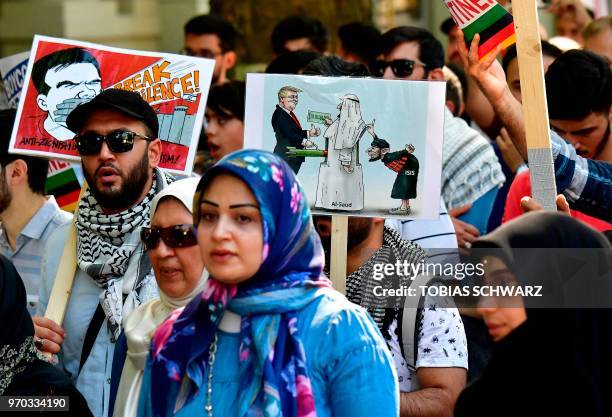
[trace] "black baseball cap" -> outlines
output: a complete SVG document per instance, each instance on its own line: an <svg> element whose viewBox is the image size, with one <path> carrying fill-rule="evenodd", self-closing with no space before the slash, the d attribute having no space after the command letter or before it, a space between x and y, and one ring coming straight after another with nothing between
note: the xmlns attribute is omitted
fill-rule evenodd
<svg viewBox="0 0 612 417"><path fill-rule="evenodd" d="M453 28L453 27L457 26L453 19L449 17L442 22L440 26L440 31L448 35Z"/></svg>
<svg viewBox="0 0 612 417"><path fill-rule="evenodd" d="M88 102L77 106L68 116L66 122L68 128L75 133L79 132L90 115L97 110L103 108L108 108L116 110L141 121L152 131L154 138L157 138L159 133L159 125L156 113L153 109L139 94L135 92L117 89L106 89Z"/></svg>

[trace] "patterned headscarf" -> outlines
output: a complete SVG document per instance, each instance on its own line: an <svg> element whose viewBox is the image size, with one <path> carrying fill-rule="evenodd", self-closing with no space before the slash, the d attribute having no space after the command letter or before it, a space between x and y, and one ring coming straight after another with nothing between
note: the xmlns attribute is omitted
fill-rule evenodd
<svg viewBox="0 0 612 417"><path fill-rule="evenodd" d="M174 313L156 332L148 365L151 369L151 396L153 415L161 416L173 413L181 382L184 376L188 376L199 389L205 389L204 369L209 347L226 308L242 316L240 335L241 341L238 360L241 384L236 409L236 416L254 415L315 416L314 401L303 345L299 337L298 311L321 296L323 287L329 287L330 283L323 274L324 254L318 235L314 229L310 212L303 190L288 165L276 155L264 151L244 150L226 156L208 171L199 184L194 201L194 223L198 225L200 200L203 193L218 174L230 174L242 180L252 191L259 205L262 218L263 245L262 264L255 275L243 283L231 286L220 283L211 275L201 296L196 298L181 312Z"/></svg>

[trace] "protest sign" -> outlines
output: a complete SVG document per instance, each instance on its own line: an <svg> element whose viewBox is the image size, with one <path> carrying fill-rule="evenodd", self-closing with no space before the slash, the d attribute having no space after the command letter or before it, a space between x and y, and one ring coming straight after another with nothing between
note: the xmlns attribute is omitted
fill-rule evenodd
<svg viewBox="0 0 612 417"><path fill-rule="evenodd" d="M445 87L444 82L433 82L352 78L336 78L290 75L248 74L245 119L245 148L265 149L281 155L294 170L303 186L314 213L364 216L436 219L439 214L441 179L441 165L444 117Z"/></svg>
<svg viewBox="0 0 612 417"><path fill-rule="evenodd" d="M78 105L86 102L106 88L117 88L138 92L156 111L159 122L159 137L162 141L162 153L160 167L172 172L190 174L204 117L205 102L211 82L214 65L214 60L178 55L123 49L70 40L52 38L35 35L25 77L23 96L19 103L16 122L10 144L10 152L15 153L75 161L79 160L73 133L65 125L68 114Z"/></svg>
<svg viewBox="0 0 612 417"><path fill-rule="evenodd" d="M480 43L478 55L481 60L496 49L500 43L504 49L515 43L516 39L512 15L503 7L494 0L444 0L445 3L454 21L464 33L466 44L469 46L476 33L480 34Z"/></svg>
<svg viewBox="0 0 612 417"><path fill-rule="evenodd" d="M81 187L81 183L75 169L81 168L59 160L50 160L47 180L45 186L45 194L54 196L58 205L65 211L74 212ZM29 51L0 59L0 73L8 95L10 108L17 108L19 101L26 74L30 53Z"/></svg>
<svg viewBox="0 0 612 417"><path fill-rule="evenodd" d="M6 91L8 100L8 104L10 108L16 108L17 106L27 70L27 65L30 52L28 51L6 57L0 59L0 74L2 77L2 81Z"/></svg>

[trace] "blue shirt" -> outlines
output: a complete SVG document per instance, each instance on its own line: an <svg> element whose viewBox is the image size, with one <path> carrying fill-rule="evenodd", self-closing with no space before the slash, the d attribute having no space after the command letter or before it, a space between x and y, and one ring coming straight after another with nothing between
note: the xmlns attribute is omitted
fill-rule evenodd
<svg viewBox="0 0 612 417"><path fill-rule="evenodd" d="M10 247L4 227L0 228L0 253L13 262L25 285L28 302L28 310L31 315L35 314L38 302L38 297L41 269L41 264L44 247L48 238L58 226L71 222L73 215L60 209L54 197L50 196L44 204L35 214L17 236L15 250Z"/></svg>
<svg viewBox="0 0 612 417"><path fill-rule="evenodd" d="M111 340L106 318L104 319L89 355L80 372L79 371L80 360L86 332L99 302L100 295L103 291L87 273L78 267L62 326L66 333L60 354L58 366L67 374L86 400L94 417L104 417L108 416L113 358L115 345ZM65 224L57 229L49 238L45 250L41 270L40 294L38 315L43 315L47 307L58 267L71 224ZM144 302L158 295L154 276L146 276L146 281L140 293L141 300ZM134 269L137 265L130 265L124 276L137 273ZM122 286L122 280L118 280L117 285Z"/></svg>
<svg viewBox="0 0 612 417"><path fill-rule="evenodd" d="M376 325L364 309L347 301L343 295L331 290L322 297L298 312L298 333L303 343L315 400L317 417L368 417L375 416L380 417L395 416L399 415L399 390L394 364L385 342ZM218 346L212 380L212 403L214 416L234 416L240 382L238 353L240 341L238 333L228 333L218 329ZM189 393L184 406L177 412L176 417L205 416L206 389ZM146 367L139 407L139 416L151 415L150 386L156 382L150 380L150 369ZM203 380L207 382L207 374Z"/></svg>
<svg viewBox="0 0 612 417"><path fill-rule="evenodd" d="M563 193L574 208L612 223L612 164L602 161L588 159L578 156L572 145L566 142L555 132L551 130L551 145L555 168L557 191Z"/></svg>

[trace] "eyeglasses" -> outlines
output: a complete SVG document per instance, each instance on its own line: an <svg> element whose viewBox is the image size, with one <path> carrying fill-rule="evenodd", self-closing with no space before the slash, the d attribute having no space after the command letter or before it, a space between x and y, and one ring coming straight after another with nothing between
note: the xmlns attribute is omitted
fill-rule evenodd
<svg viewBox="0 0 612 417"><path fill-rule="evenodd" d="M135 137L139 137L149 141L154 140L147 136L141 135L131 131L123 130L118 130L112 132L107 135L103 135L92 132L85 133L74 138L76 143L79 154L83 156L98 154L101 150L103 142L106 142L110 151L114 153L123 153L132 150Z"/></svg>
<svg viewBox="0 0 612 417"><path fill-rule="evenodd" d="M194 51L190 49L186 48L179 50L179 54L188 56L197 57L201 58L214 59L218 56L223 54L224 52L223 51L217 52L212 51L207 49L203 49L199 51Z"/></svg>
<svg viewBox="0 0 612 417"><path fill-rule="evenodd" d="M197 241L195 227L191 224L181 224L164 228L154 227L145 227L141 229L141 239L146 250L151 250L157 248L161 238L168 247L175 248L189 247L197 244Z"/></svg>
<svg viewBox="0 0 612 417"><path fill-rule="evenodd" d="M397 60L388 61L378 60L373 63L371 67L371 71L374 76L378 77L382 77L387 67L390 67L393 73L397 77L402 78L406 78L410 76L413 72L416 65L427 67L427 65L421 62L407 59L395 59Z"/></svg>

